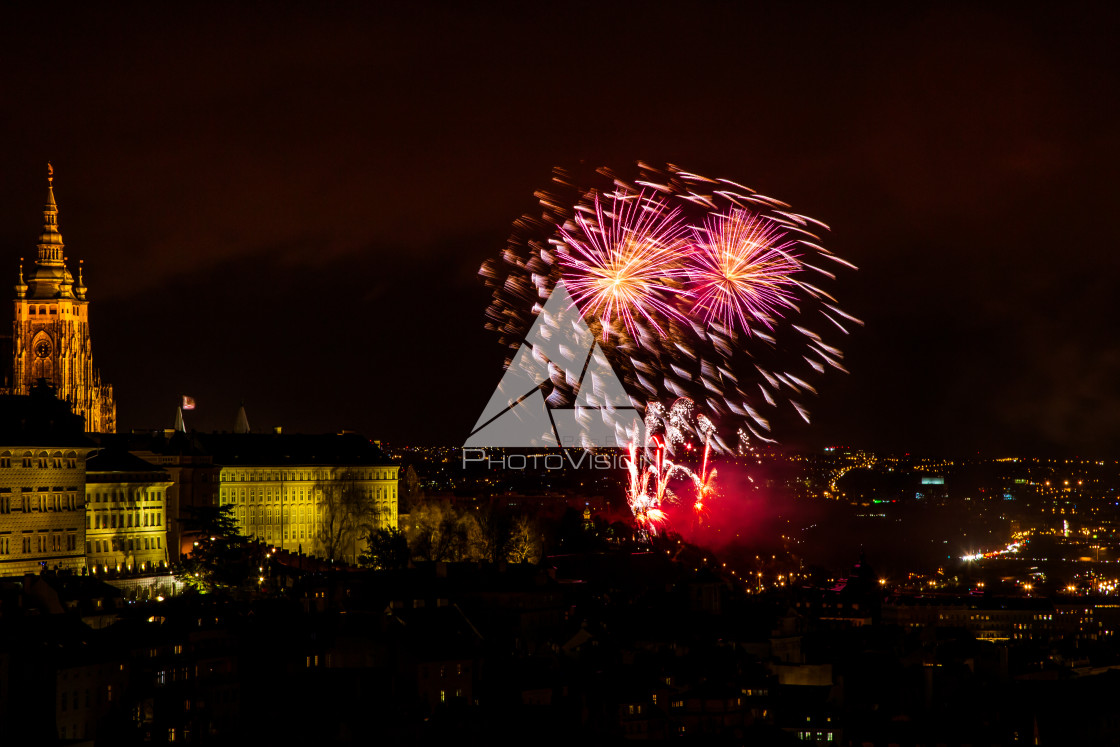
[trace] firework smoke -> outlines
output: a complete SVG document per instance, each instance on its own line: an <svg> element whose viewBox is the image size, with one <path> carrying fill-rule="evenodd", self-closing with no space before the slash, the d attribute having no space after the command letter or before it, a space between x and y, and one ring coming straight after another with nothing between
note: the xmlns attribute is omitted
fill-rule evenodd
<svg viewBox="0 0 1120 747"><path fill-rule="evenodd" d="M717 430L711 420L702 414L695 414L695 404L687 398L680 398L667 409L659 402L648 402L646 409L646 447L640 450L632 442L629 446L627 500L643 538L655 535L668 521L667 507L672 504L683 505L689 497L673 491L669 485L675 477L691 484L693 489L690 513L697 526L704 522L712 500L716 496L715 485L716 470L711 468L711 445ZM698 471L681 462L672 461L669 457L677 450L684 452L703 451Z"/></svg>

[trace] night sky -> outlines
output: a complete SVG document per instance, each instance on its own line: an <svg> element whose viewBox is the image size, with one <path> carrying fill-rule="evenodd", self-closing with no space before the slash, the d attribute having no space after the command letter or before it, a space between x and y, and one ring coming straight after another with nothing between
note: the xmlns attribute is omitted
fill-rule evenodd
<svg viewBox="0 0 1120 747"><path fill-rule="evenodd" d="M886 13L855 4L673 3L431 5L424 9L245 5L235 12L162 4L0 12L0 275L15 284L18 257L34 258L48 159L55 164L60 223L72 269L83 258L90 297L95 361L116 392L121 429L170 427L181 393L197 399L190 427L230 430L241 400L255 429L322 432L348 428L394 442L461 444L500 377L504 350L482 324L488 294L476 273L480 262L502 250L513 220L535 206L533 191L546 186L553 166L668 163L747 184L831 225L828 247L861 267L833 285L844 308L867 322L843 344L850 373L820 379L812 426L781 424L778 440L805 449L832 443L902 452L1116 456L1120 443L1120 261L1114 226L1120 179L1119 14L1105 5L1009 5L1003 12L903 3Z"/></svg>

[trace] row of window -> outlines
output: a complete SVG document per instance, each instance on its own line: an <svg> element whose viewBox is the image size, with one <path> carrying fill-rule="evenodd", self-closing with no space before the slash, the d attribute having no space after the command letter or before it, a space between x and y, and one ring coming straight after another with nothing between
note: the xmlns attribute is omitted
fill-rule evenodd
<svg viewBox="0 0 1120 747"><path fill-rule="evenodd" d="M55 469L77 469L77 459L73 457L51 457L43 456L37 457L27 454L18 458L7 456L0 457L0 468L11 468L13 463L22 468Z"/></svg>
<svg viewBox="0 0 1120 747"><path fill-rule="evenodd" d="M95 513L92 518L87 513L86 520L86 529L127 528L138 527L153 527L162 526L162 514L154 512L131 512L123 515L115 513Z"/></svg>
<svg viewBox="0 0 1120 747"><path fill-rule="evenodd" d="M36 510L40 512L56 511L71 511L84 509L84 505L80 503L75 493L70 493L65 495L40 493L35 496L23 494L22 501L24 513Z"/></svg>
<svg viewBox="0 0 1120 747"><path fill-rule="evenodd" d="M267 527L264 531L264 538L266 542L281 541L281 534L284 541L290 540L294 541L299 540L315 539L315 528L301 527L285 528L282 533L279 529L274 531L271 527ZM260 532L258 531L253 533L259 536Z"/></svg>
<svg viewBox="0 0 1120 747"><path fill-rule="evenodd" d="M0 493L0 514L7 514L12 512L14 504L16 510L26 513L34 511L44 512L53 511L70 511L84 509L86 504L80 504L76 493L58 494L36 493L38 494L24 493L14 503L11 495ZM160 525L161 521L153 518L153 526ZM144 527L149 525L148 518L144 519ZM90 528L88 516L86 528ZM133 526L130 519L128 526ZM159 500L154 496L151 500Z"/></svg>
<svg viewBox="0 0 1120 747"><path fill-rule="evenodd" d="M38 493L34 494L24 493L16 504L25 514L33 511L44 512L71 511L83 509L84 505L79 503L77 493L59 494ZM0 499L0 513L10 513L12 504L12 498L3 495Z"/></svg>
<svg viewBox="0 0 1120 747"><path fill-rule="evenodd" d="M162 549L162 539L159 535L154 537L132 538L115 538L108 540L86 540L86 554L112 552L128 552L144 550L157 550Z"/></svg>
<svg viewBox="0 0 1120 747"><path fill-rule="evenodd" d="M52 305L48 306L44 305L34 306L36 305L28 305L28 315L56 315L60 313L57 306ZM75 306L73 315L81 317L81 307ZM61 315L70 315L70 311L69 307L63 307Z"/></svg>
<svg viewBox="0 0 1120 747"><path fill-rule="evenodd" d="M157 561L144 561L136 564L128 563L118 563L114 566L101 563L90 562L87 558L87 567L90 573L95 575L100 573L103 574L115 570L116 572L153 571L158 570L162 571L167 570L167 565L163 560ZM97 605L100 607L100 600ZM98 558L104 560L107 558Z"/></svg>
<svg viewBox="0 0 1120 747"><path fill-rule="evenodd" d="M182 681L186 681L191 679L189 668L184 667L180 668L160 669L155 674L155 684L158 686L165 686L171 682Z"/></svg>
<svg viewBox="0 0 1120 747"><path fill-rule="evenodd" d="M27 554L52 552L73 551L77 549L77 536L73 534L64 534L55 532L21 536L19 545L21 554ZM9 556L15 554L13 537L9 536L0 537L0 556Z"/></svg>
<svg viewBox="0 0 1120 747"><path fill-rule="evenodd" d="M147 488L141 488L130 494L126 491L122 490L103 493L97 492L92 493L90 502L95 503L125 502L132 503L155 501L159 501L163 498L161 490L153 490L150 494Z"/></svg>
<svg viewBox="0 0 1120 747"><path fill-rule="evenodd" d="M967 615L963 613L940 613L937 618L942 621L958 622L969 621L991 621L992 615L978 614ZM996 622L1002 619L1005 623L1016 617L1021 618L1021 614L1015 613L996 614ZM1041 620L1052 621L1052 614L1041 614L1037 613L1032 616L1032 620Z"/></svg>
<svg viewBox="0 0 1120 747"><path fill-rule="evenodd" d="M102 702L100 688L91 689L87 687L84 691L84 700L80 697L81 691L77 690L68 691L62 691L59 695L60 699L59 706L60 711L74 710L78 710L83 707L90 708L94 706L94 692L97 696L96 701L99 706ZM105 700L112 703L112 685L107 685L105 692Z"/></svg>
<svg viewBox="0 0 1120 747"><path fill-rule="evenodd" d="M260 509L259 518L261 523L270 524L291 521L298 523L317 523L320 519L318 512L313 507L300 507L296 510L285 507L282 514L279 506L275 510L270 507ZM248 524L256 524L258 520L256 510L251 507L248 511ZM246 524L246 511L242 507L238 512L238 519L241 524Z"/></svg>
<svg viewBox="0 0 1120 747"><path fill-rule="evenodd" d="M396 479L392 474L392 470L377 470L375 471L356 471L345 474L312 471L307 473L302 471L296 472L237 472L223 473L219 479L223 482L258 482L262 481L273 482L283 480L298 481L321 480L389 480Z"/></svg>
<svg viewBox="0 0 1120 747"><path fill-rule="evenodd" d="M311 490L298 489L292 488L283 490L283 495L278 487L275 491L275 496L272 488L227 489L223 488L220 493L221 504L232 503L253 503L258 502L267 503L284 500L295 502L305 502L322 498L322 491L315 491L314 496ZM396 487L377 488L363 488L362 493L365 497L377 500L396 498Z"/></svg>
<svg viewBox="0 0 1120 747"><path fill-rule="evenodd" d="M222 489L220 494L221 502L226 503L238 502L242 503L251 502L272 502L274 498L272 488L249 489L247 493L245 488L241 488L239 493L237 489ZM312 491L303 489L285 489L282 496L281 491L278 487L275 491L275 501L283 500L303 502L313 499Z"/></svg>

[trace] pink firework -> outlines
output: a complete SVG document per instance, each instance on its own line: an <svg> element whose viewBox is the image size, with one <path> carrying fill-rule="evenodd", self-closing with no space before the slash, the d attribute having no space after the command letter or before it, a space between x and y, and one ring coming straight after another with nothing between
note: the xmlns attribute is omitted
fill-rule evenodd
<svg viewBox="0 0 1120 747"><path fill-rule="evenodd" d="M807 398L816 394L814 379L832 369L846 373L842 352L833 337L863 323L842 309L830 288L839 270L856 268L824 246L828 226L740 183L696 174L668 164L663 169L640 162L636 172L622 173L603 168L592 174L558 168L549 187L537 194L540 209L519 218L501 256L489 260L479 271L494 294L485 323L512 352L518 350L538 319L542 302L562 280L587 323L603 325L600 346L630 395L646 400L670 401L687 396L740 439L740 448L775 442L768 408L790 408L808 422ZM662 409L657 416L670 456L679 447L691 452L691 445L678 443L672 413ZM576 401L576 379L554 377L552 384L561 401ZM713 455L732 447L713 434L710 447ZM644 469L652 454L646 443L640 443Z"/></svg>
<svg viewBox="0 0 1120 747"><path fill-rule="evenodd" d="M669 483L675 473L682 469L664 457L664 446L655 440L653 444L654 448L654 456L644 468L640 465L643 460L633 443L629 444L627 500L635 519L641 538L645 539L657 535L668 519L663 507L675 501L676 497L669 488Z"/></svg>
<svg viewBox="0 0 1120 747"><path fill-rule="evenodd" d="M710 500L715 494L714 482L717 473L715 469L709 470L709 463L711 444L711 438L715 433L715 427L707 417L702 415L698 416L698 429L704 440L704 450L700 474L689 472L696 489L696 496L694 507L698 522L706 516Z"/></svg>
<svg viewBox="0 0 1120 747"><path fill-rule="evenodd" d="M693 301L692 313L701 317L706 322L717 321L730 329L736 327L747 333L759 322L771 330L779 310L793 308L797 283L794 276L803 267L791 251L796 242L787 240L784 233L770 221L746 210L732 209L728 214L708 215L703 227L696 230L696 241L687 258L689 283Z"/></svg>
<svg viewBox="0 0 1120 747"><path fill-rule="evenodd" d="M679 264L681 255L687 250L688 230L678 209L669 207L661 198L644 193L628 194L615 192L611 197L610 210L606 209L596 193L591 210L582 210L560 231L559 258L566 285L582 315L598 317L603 326L603 338L607 338L611 323L620 320L632 337L637 335L639 322L643 320L663 335L658 317L682 318L671 299L682 291L674 287L674 280L685 275Z"/></svg>

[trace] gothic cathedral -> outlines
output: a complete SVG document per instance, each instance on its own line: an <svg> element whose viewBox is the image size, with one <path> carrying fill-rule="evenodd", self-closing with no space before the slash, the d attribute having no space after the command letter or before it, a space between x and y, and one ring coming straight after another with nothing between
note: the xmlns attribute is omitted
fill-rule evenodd
<svg viewBox="0 0 1120 747"><path fill-rule="evenodd" d="M26 395L38 381L43 380L54 387L57 398L70 402L73 412L84 416L86 433L114 433L116 409L111 385L101 383L99 373L93 366L89 328L89 305L79 263L77 282L66 267L62 237L58 229L58 211L53 192L53 170L48 164L48 193L43 212L44 223L38 244L38 258L25 280L21 259L19 281L16 286L15 317L11 342L13 362L10 390L12 394Z"/></svg>

